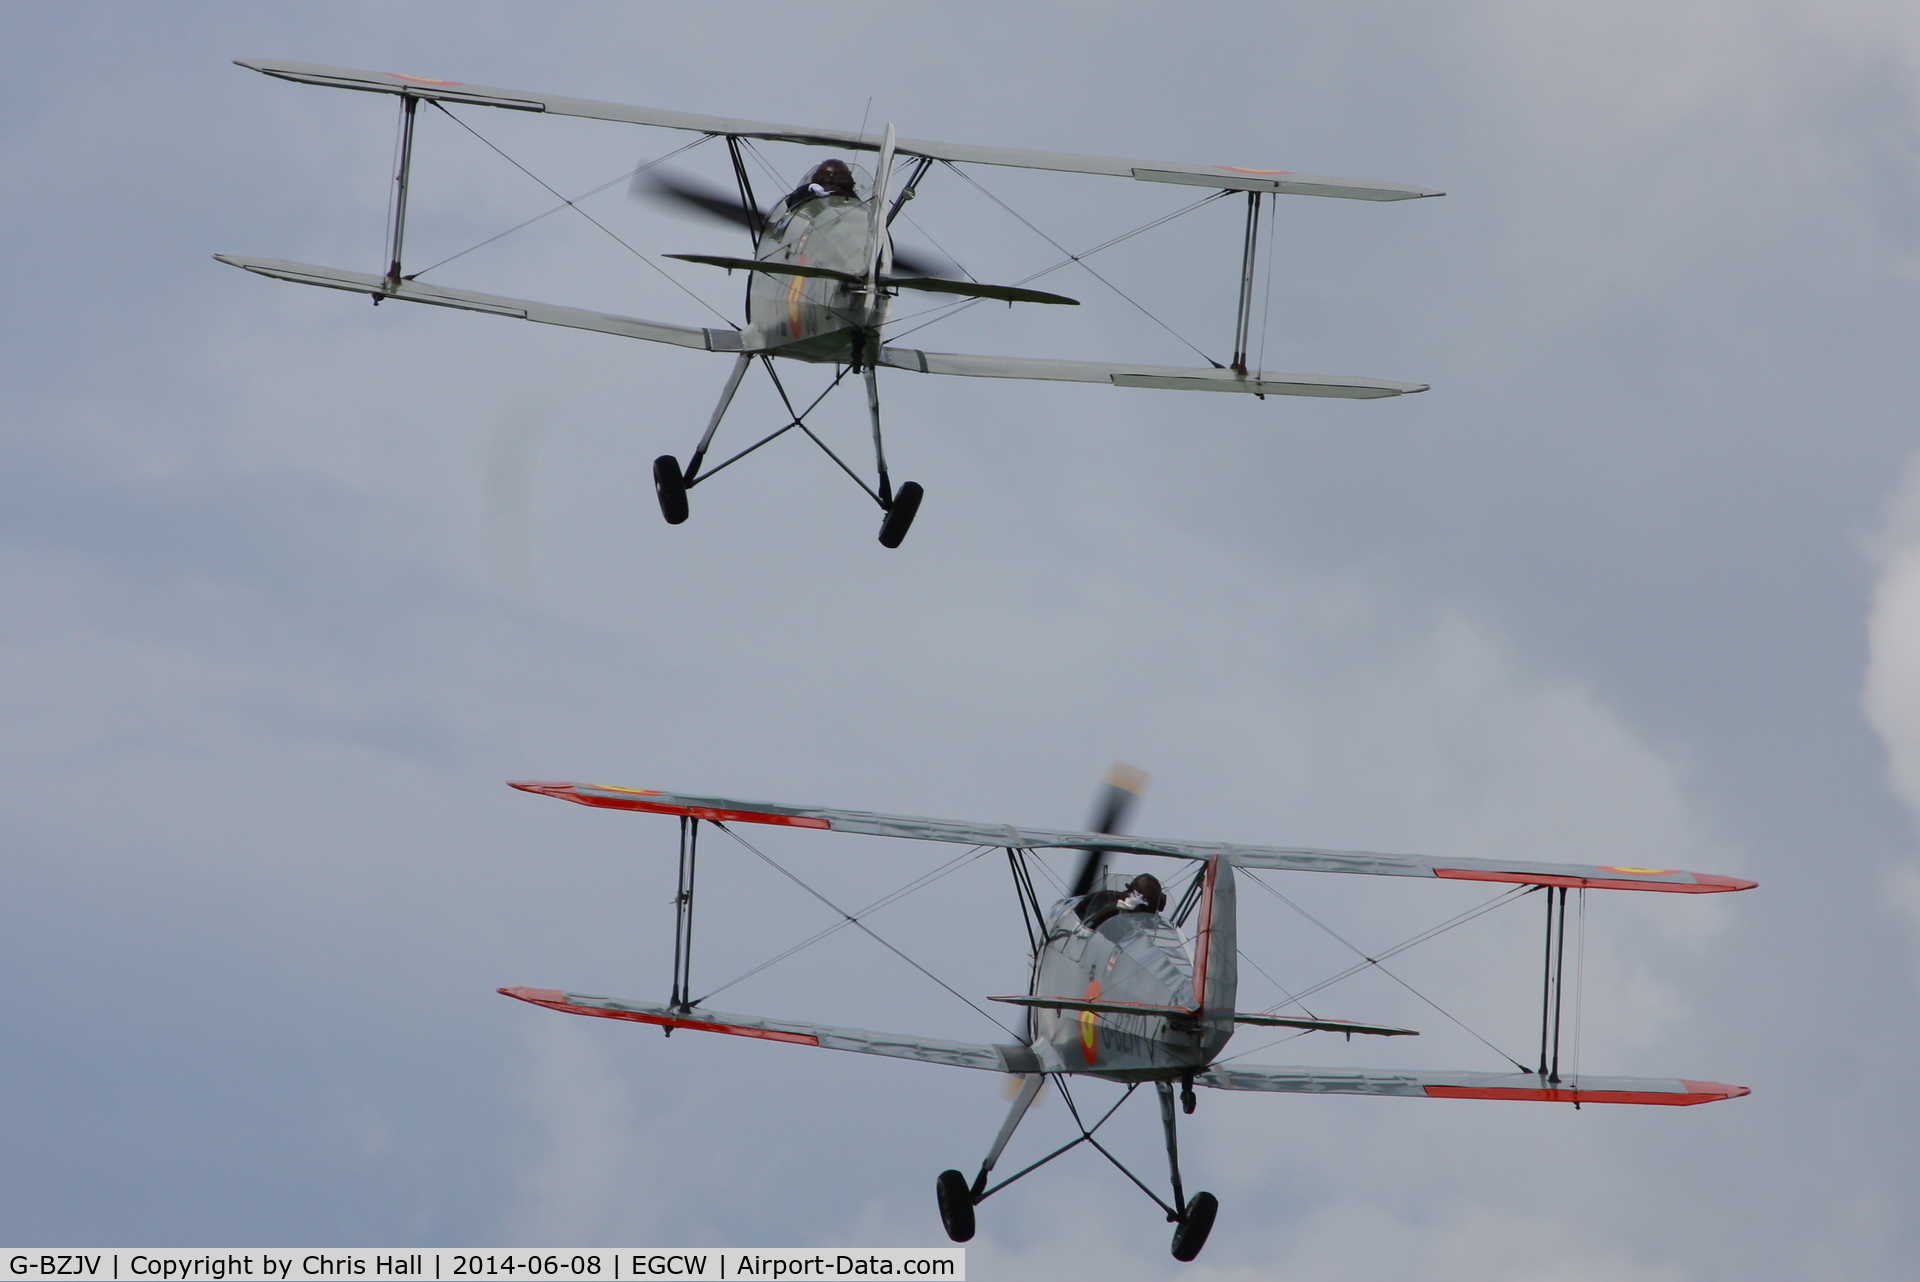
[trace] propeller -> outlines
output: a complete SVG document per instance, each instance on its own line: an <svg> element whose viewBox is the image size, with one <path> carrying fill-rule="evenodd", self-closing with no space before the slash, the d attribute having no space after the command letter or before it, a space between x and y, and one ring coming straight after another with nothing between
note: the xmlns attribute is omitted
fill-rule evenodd
<svg viewBox="0 0 1920 1282"><path fill-rule="evenodd" d="M630 196L693 211L750 231L755 221L754 213L732 192L697 181L655 170L635 174L629 189ZM902 276L939 279L950 271L950 264L932 257L896 249L892 256L892 271Z"/></svg>
<svg viewBox="0 0 1920 1282"><path fill-rule="evenodd" d="M1122 762L1114 762L1097 796L1087 831L1108 834L1118 834L1124 831L1127 818L1149 778L1144 771ZM1087 850L1071 891L1073 897L1083 896L1095 890L1110 850L1097 848Z"/></svg>
<svg viewBox="0 0 1920 1282"><path fill-rule="evenodd" d="M628 191L636 199L652 199L701 212L709 216L751 230L755 221L753 212L732 193L683 178L653 171L636 174Z"/></svg>

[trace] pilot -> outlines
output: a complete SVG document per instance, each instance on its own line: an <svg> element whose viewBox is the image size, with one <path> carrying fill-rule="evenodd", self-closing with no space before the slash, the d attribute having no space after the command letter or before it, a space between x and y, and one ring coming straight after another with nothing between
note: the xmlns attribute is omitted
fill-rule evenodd
<svg viewBox="0 0 1920 1282"><path fill-rule="evenodd" d="M1166 896L1157 878L1150 874L1139 874L1121 891L1105 890L1093 892L1082 899L1078 910L1083 922L1090 928L1094 928L1118 913L1144 912L1157 913L1165 910Z"/></svg>
<svg viewBox="0 0 1920 1282"><path fill-rule="evenodd" d="M1158 913L1164 910L1166 903L1166 894L1155 876L1143 873L1133 879L1119 903L1119 910L1125 912L1147 912Z"/></svg>
<svg viewBox="0 0 1920 1282"><path fill-rule="evenodd" d="M817 165L798 188L786 197L785 206L790 211L806 201L838 195L857 198L854 176L847 163L837 158L830 158Z"/></svg>

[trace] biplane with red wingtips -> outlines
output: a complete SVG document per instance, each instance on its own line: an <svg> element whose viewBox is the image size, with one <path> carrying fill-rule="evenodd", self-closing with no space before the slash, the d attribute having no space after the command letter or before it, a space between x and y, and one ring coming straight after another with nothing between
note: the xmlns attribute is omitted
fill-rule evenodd
<svg viewBox="0 0 1920 1282"><path fill-rule="evenodd" d="M1701 1080L1606 1077L1560 1071L1560 993L1569 888L1698 894L1752 889L1754 881L1673 869L1499 861L1138 838L1121 831L1142 776L1116 767L1086 831L1058 831L776 804L577 783L519 782L511 786L593 807L675 816L681 821L672 987L665 1005L530 987L501 988L504 995L568 1013L848 1051L1017 1075L1022 1085L975 1176L942 1171L935 1186L943 1226L955 1242L972 1238L977 1205L1030 1172L1085 1142L1122 1169L1175 1223L1171 1253L1184 1262L1198 1256L1219 1208L1212 1193L1185 1194L1178 1158L1175 1097L1186 1114L1197 1107L1196 1087L1238 1091L1686 1106L1747 1095L1746 1087ZM1026 1011L1025 1037L1012 1044L977 1044L712 1011L690 995L695 872L702 824L733 833L734 824L758 824L1005 849L1031 944L1030 991L988 998ZM1236 869L1306 871L1508 883L1516 896L1545 890L1547 934L1539 1064L1534 1071L1494 1072L1269 1066L1226 1061L1223 1053L1239 1026L1269 1026L1346 1035L1411 1036L1414 1030L1362 1022L1237 1009ZM1074 1103L1066 1080L1083 1076L1120 1083L1127 1094L1150 1082L1158 1096L1169 1167L1170 1196L1156 1194L1093 1137L1120 1105L1091 1122ZM1080 1135L998 1183L992 1173L1029 1108L1047 1081L1060 1082ZM1078 873L1062 899L1043 910L1031 869L1040 851L1081 851ZM1173 907L1157 876L1106 874L1108 857L1120 853L1182 861L1191 869Z"/></svg>
<svg viewBox="0 0 1920 1282"><path fill-rule="evenodd" d="M1249 341L1264 199L1286 194L1393 202L1442 194L1402 184L1314 176L1273 169L1131 160L897 138L891 125L876 134L689 114L397 74L279 61L239 60L239 65L294 82L392 95L401 99L401 134L384 273L372 274L283 260L219 254L219 261L285 281L521 319L730 354L734 363L704 432L686 460L662 454L653 466L656 492L665 520L676 525L688 519L688 492L738 459L797 427L828 453L883 510L879 542L896 548L908 532L924 492L916 482L893 485L882 440L877 369L988 378L1102 383L1110 386L1372 400L1425 390L1425 385L1361 377L1274 373L1248 367ZM722 329L693 327L485 294L423 282L402 268L416 112L423 101L440 110L465 105L623 122L725 139L737 190L732 196L660 174L634 173L636 187L741 226L751 239L751 256L671 254L664 257L750 273L745 325ZM1019 285L997 285L943 275L939 266L894 250L890 227L936 164L952 169L980 165L1106 176L1211 190L1208 200L1244 192L1246 209L1232 359L1198 368L930 352L887 342L891 301L902 291L1046 305L1076 305L1076 299ZM875 463L871 485L829 449L804 421L820 401L797 408L773 365L774 357L837 367L830 389L856 374L865 381ZM757 362L766 370L786 408L786 422L718 464L709 463L709 450L746 373ZM840 157L810 162L796 186L767 207L755 193L747 163L757 141L878 154L870 180ZM1086 254L1071 254L1055 267L1082 262Z"/></svg>

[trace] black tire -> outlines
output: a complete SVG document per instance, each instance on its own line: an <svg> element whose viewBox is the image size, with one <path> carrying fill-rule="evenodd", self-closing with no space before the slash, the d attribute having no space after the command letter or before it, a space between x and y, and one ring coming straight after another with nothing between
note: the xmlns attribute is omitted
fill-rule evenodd
<svg viewBox="0 0 1920 1282"><path fill-rule="evenodd" d="M686 484L679 463L673 455L657 457L653 466L654 483L662 513L668 524L677 525L686 521L689 514Z"/></svg>
<svg viewBox="0 0 1920 1282"><path fill-rule="evenodd" d="M1196 1258L1206 1243L1217 1214L1218 1201L1210 1192L1200 1192L1188 1201L1185 1217L1176 1229L1171 1248L1173 1257L1182 1262L1190 1262Z"/></svg>
<svg viewBox="0 0 1920 1282"><path fill-rule="evenodd" d="M943 1226L951 1240L958 1242L968 1242L975 1234L975 1221L974 1204L969 1183L961 1172L951 1169L941 1173L937 1179L936 1188L938 1204Z"/></svg>
<svg viewBox="0 0 1920 1282"><path fill-rule="evenodd" d="M896 492L884 518L879 535L879 543L888 548L897 548L905 538L923 498L923 487L916 482L906 482Z"/></svg>

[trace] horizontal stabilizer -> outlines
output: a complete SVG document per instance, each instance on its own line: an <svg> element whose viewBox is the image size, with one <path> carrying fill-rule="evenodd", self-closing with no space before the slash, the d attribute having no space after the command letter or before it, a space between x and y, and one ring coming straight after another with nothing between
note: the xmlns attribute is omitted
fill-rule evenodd
<svg viewBox="0 0 1920 1282"><path fill-rule="evenodd" d="M1321 1031L1384 1036L1418 1036L1417 1030L1385 1026L1374 1026L1347 1021L1286 1017L1262 1014L1236 1013L1234 1017L1235 1024L1293 1028L1311 1031Z"/></svg>
<svg viewBox="0 0 1920 1282"><path fill-rule="evenodd" d="M1736 1098L1751 1093L1747 1087L1707 1081L1613 1077L1583 1075L1552 1081L1541 1075L1245 1065L1219 1065L1194 1078L1197 1084L1228 1090L1318 1094L1347 1094L1427 1098L1505 1100L1578 1103L1609 1103L1685 1106Z"/></svg>
<svg viewBox="0 0 1920 1282"><path fill-rule="evenodd" d="M1102 1014L1158 1016L1173 1019L1193 1019L1200 1013L1193 1008L1136 1003L1020 995L989 996L988 1000L1044 1009L1089 1011Z"/></svg>
<svg viewBox="0 0 1920 1282"><path fill-rule="evenodd" d="M522 781L509 786L588 806L697 818L716 822L737 821L898 838L1019 849L1107 850L1204 861L1223 851L1234 867L1243 868L1470 880L1673 893L1717 893L1753 889L1755 881L1660 867L1560 864L1286 847L1230 845L1216 842L1138 837L1127 834L1064 831L699 796L607 785Z"/></svg>
<svg viewBox="0 0 1920 1282"><path fill-rule="evenodd" d="M890 288L901 288L1010 302L1026 302L1059 305L1079 305L1078 300L1057 294L1014 286L1004 286L929 277L886 277L882 283Z"/></svg>
<svg viewBox="0 0 1920 1282"><path fill-rule="evenodd" d="M1159 1016L1171 1019L1193 1019L1200 1013L1193 1008L1083 999L1017 995L989 996L989 1000L1042 1009L1089 1011L1102 1014ZM1248 1013L1236 1013L1233 1018L1239 1024L1296 1028L1309 1031L1321 1031L1388 1036L1418 1035L1416 1030L1360 1024L1347 1021L1297 1018Z"/></svg>
<svg viewBox="0 0 1920 1282"><path fill-rule="evenodd" d="M952 294L1011 302L1029 302L1063 305L1079 305L1077 300L1055 294L1012 286L999 286L929 277L883 277L880 283L886 287ZM863 278L853 273L811 265L724 256L693 254L667 254L667 258L739 270L754 271L769 274L831 279L850 285L863 284Z"/></svg>
<svg viewBox="0 0 1920 1282"><path fill-rule="evenodd" d="M781 263L741 257L695 254L666 254L665 258L721 267L731 270L754 271L771 274L830 279L849 284L861 284L861 278L850 272L796 263Z"/></svg>
<svg viewBox="0 0 1920 1282"><path fill-rule="evenodd" d="M1007 1073L1033 1073L1041 1070L1037 1059L1026 1046L972 1044L709 1011L696 1006L690 1010L547 989L513 987L496 990L501 994L561 1012L656 1025L668 1029L687 1029Z"/></svg>

